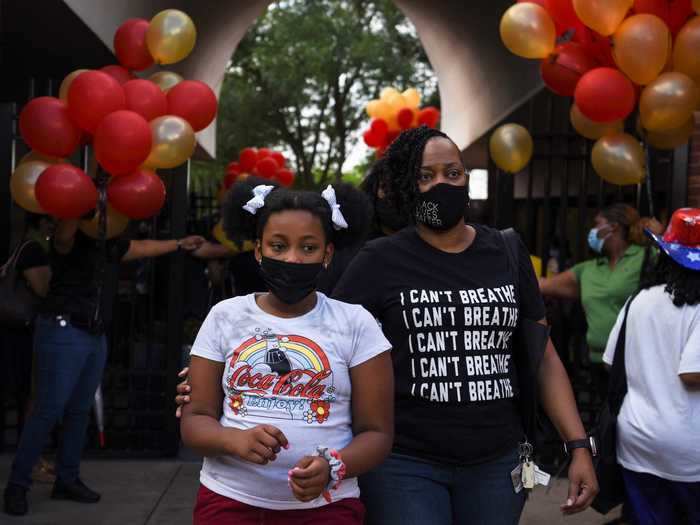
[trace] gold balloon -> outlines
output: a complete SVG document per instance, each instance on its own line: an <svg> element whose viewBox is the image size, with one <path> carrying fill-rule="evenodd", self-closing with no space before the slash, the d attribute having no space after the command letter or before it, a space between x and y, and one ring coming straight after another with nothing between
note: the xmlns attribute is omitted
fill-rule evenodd
<svg viewBox="0 0 700 525"><path fill-rule="evenodd" d="M666 24L656 16L648 14L639 14L625 20L615 33L613 40L613 57L620 70L626 74L634 83L641 85L647 85L660 75L668 60L672 46L671 34Z"/></svg>
<svg viewBox="0 0 700 525"><path fill-rule="evenodd" d="M367 111L370 117L374 118L383 119L387 121L389 120L393 113L392 109L385 101L381 100L374 100L369 102L367 106Z"/></svg>
<svg viewBox="0 0 700 525"><path fill-rule="evenodd" d="M532 139L527 129L522 126L515 124L505 124L496 129L490 138L489 147L491 156L496 165L501 169L507 172L516 173L522 170L529 162L532 156L534 147Z"/></svg>
<svg viewBox="0 0 700 525"><path fill-rule="evenodd" d="M89 71L88 69L79 69L72 72L65 77L62 82L59 89L59 99L66 101L68 96L68 91L74 79L79 75L84 72Z"/></svg>
<svg viewBox="0 0 700 525"><path fill-rule="evenodd" d="M604 36L612 35L624 20L630 8L633 6L634 0L573 0L573 4L577 15L585 25Z"/></svg>
<svg viewBox="0 0 700 525"><path fill-rule="evenodd" d="M223 229L222 223L220 220L214 227L212 231L213 237L221 244L227 248L230 252L235 253L251 251L255 250L255 243L247 240L245 240L241 246L235 243L228 238Z"/></svg>
<svg viewBox="0 0 700 525"><path fill-rule="evenodd" d="M196 145L195 133L189 123L180 117L167 115L155 119L150 122L152 133L152 150L144 165L150 168L173 168L187 161L194 152Z"/></svg>
<svg viewBox="0 0 700 525"><path fill-rule="evenodd" d="M693 79L700 85L700 17L696 17L686 23L676 37L673 52L673 66L675 71L683 73Z"/></svg>
<svg viewBox="0 0 700 525"><path fill-rule="evenodd" d="M640 110L641 121L644 128L651 131L667 131L679 128L684 125L698 105L700 94L696 85L690 77L678 72L663 73L642 91L640 99Z"/></svg>
<svg viewBox="0 0 700 525"><path fill-rule="evenodd" d="M625 133L617 133L603 137L597 141L592 150L592 164L597 174L609 183L617 185L627 185L641 183L645 176L645 156L643 148L635 138Z"/></svg>
<svg viewBox="0 0 700 525"><path fill-rule="evenodd" d="M692 0L692 3L694 11L698 14L700 14L700 0Z"/></svg>
<svg viewBox="0 0 700 525"><path fill-rule="evenodd" d="M679 128L667 131L650 131L642 130L642 135L646 143L657 149L664 150L671 150L687 144L693 134L695 127L695 120L692 116L684 125Z"/></svg>
<svg viewBox="0 0 700 525"><path fill-rule="evenodd" d="M171 64L181 61L189 55L195 46L196 36L195 25L189 16L183 12L175 9L169 9L160 12L151 20L146 35L146 43L150 53L157 64Z"/></svg>
<svg viewBox="0 0 700 525"><path fill-rule="evenodd" d="M409 88L404 91L402 95L408 107L414 109L418 108L421 100L421 96L417 89L413 88Z"/></svg>
<svg viewBox="0 0 700 525"><path fill-rule="evenodd" d="M173 87L183 80L183 77L176 73L168 71L160 71L147 78L151 81L158 85L163 92L166 92Z"/></svg>
<svg viewBox="0 0 700 525"><path fill-rule="evenodd" d="M49 156L34 150L32 150L21 158L17 164L19 165L26 162L35 161L39 161L44 162L48 164L57 164L64 163L66 160L58 157Z"/></svg>
<svg viewBox="0 0 700 525"><path fill-rule="evenodd" d="M21 163L17 166L10 179L10 190L12 197L19 206L26 210L34 213L45 214L46 212L42 209L35 196L35 184L41 173L51 164L33 159L32 161Z"/></svg>
<svg viewBox="0 0 700 525"><path fill-rule="evenodd" d="M570 111L570 120L573 127L578 133L584 137L592 140L596 140L606 135L623 131L624 127L624 121L620 120L607 123L603 123L592 121L582 114L577 106L573 104Z"/></svg>
<svg viewBox="0 0 700 525"><path fill-rule="evenodd" d="M392 110L393 113L396 113L407 106L406 102L403 96L399 93L395 93L386 98L386 102Z"/></svg>
<svg viewBox="0 0 700 525"><path fill-rule="evenodd" d="M109 204L107 207L106 234L106 239L110 239L121 235L126 229L129 223L129 218L117 212ZM99 239L99 219L100 215L98 211L92 219L80 221L79 228L83 233L92 238Z"/></svg>
<svg viewBox="0 0 700 525"><path fill-rule="evenodd" d="M400 93L396 88L392 87L387 87L382 89L380 93L380 100L387 102L388 102L389 98L394 95L399 95Z"/></svg>
<svg viewBox="0 0 700 525"><path fill-rule="evenodd" d="M509 8L502 17L500 24L500 35L505 46L513 53L524 58L545 58L554 50L556 38L556 31L554 23L545 9L535 3L517 3Z"/></svg>

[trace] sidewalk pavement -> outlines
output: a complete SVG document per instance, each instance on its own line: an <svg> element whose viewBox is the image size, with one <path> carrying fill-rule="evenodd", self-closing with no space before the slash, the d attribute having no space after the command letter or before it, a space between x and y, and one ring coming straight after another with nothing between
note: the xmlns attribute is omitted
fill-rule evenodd
<svg viewBox="0 0 700 525"><path fill-rule="evenodd" d="M190 524L195 495L198 485L199 463L174 460L85 460L81 467L83 480L92 488L102 493L102 501L94 506L50 499L51 485L35 484L29 495L30 512L25 517L12 517L0 512L0 524L5 525L178 525ZM559 506L566 498L567 480L556 480L549 494L540 488L536 489L527 503L520 525L602 525L619 514L613 512L604 518L590 509L578 515L564 518L559 511ZM0 487L5 485L12 457L8 455L0 455Z"/></svg>

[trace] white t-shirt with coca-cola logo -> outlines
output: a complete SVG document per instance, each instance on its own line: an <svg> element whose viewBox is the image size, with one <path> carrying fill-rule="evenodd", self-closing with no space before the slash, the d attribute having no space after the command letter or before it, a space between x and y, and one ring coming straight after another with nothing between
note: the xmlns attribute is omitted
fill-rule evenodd
<svg viewBox="0 0 700 525"><path fill-rule="evenodd" d="M246 430L262 424L274 425L286 435L291 447L279 453L276 461L261 466L231 456L205 457L200 476L201 483L215 493L254 506L269 509L299 509L319 507L327 503L322 496L307 504L297 500L288 485L288 472L304 455L310 455L321 445L340 450L352 440L350 369L391 348L375 319L361 306L346 304L317 293L317 305L304 316L288 319L271 316L257 305L254 294L223 301L212 309L200 329L190 354L226 364L221 384L224 391L223 414L219 422L224 426ZM356 479L346 479L331 495L334 500L360 496Z"/></svg>

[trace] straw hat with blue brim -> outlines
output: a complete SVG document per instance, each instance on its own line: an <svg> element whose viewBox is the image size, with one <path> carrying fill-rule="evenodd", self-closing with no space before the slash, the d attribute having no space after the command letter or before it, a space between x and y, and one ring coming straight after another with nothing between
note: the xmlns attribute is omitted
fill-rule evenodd
<svg viewBox="0 0 700 525"><path fill-rule="evenodd" d="M674 212L669 225L663 237L655 234L647 229L646 233L659 247L665 253L681 266L694 271L700 271L700 208L683 208Z"/></svg>

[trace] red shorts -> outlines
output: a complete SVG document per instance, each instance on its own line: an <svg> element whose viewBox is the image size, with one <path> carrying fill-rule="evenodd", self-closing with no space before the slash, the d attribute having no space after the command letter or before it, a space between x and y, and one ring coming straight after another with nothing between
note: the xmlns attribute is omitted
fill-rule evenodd
<svg viewBox="0 0 700 525"><path fill-rule="evenodd" d="M248 505L215 493L204 486L200 485L194 510L193 525L361 525L364 519L365 509L361 501L356 498L343 499L321 507L301 510L274 510L264 509Z"/></svg>

